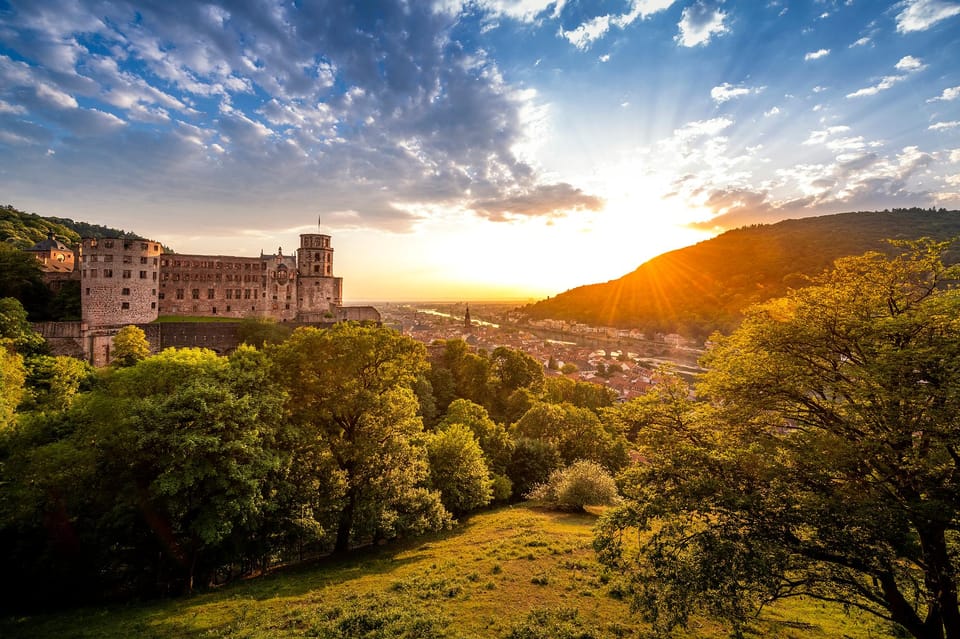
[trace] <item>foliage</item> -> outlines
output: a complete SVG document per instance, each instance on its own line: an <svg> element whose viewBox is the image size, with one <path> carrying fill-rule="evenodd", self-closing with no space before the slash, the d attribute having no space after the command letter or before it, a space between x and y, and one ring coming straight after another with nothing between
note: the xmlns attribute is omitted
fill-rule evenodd
<svg viewBox="0 0 960 639"><path fill-rule="evenodd" d="M513 494L516 500L526 496L535 485L545 482L553 471L561 467L563 463L557 448L552 442L524 437L515 438L513 453L505 473L513 485Z"/></svg>
<svg viewBox="0 0 960 639"><path fill-rule="evenodd" d="M894 622L913 637L960 637L960 612L957 600L957 537L960 526L960 422L960 291L952 285L959 273L940 262L947 244L923 241L906 244L907 253L890 259L876 252L842 260L810 286L752 309L740 329L718 343L705 362L709 369L697 391L708 401L639 429L637 439L647 463L634 468L621 479L627 503L604 516L595 545L603 562L631 576L635 604L662 631L687 623L690 613L702 609L732 622L737 633L758 607L778 599L801 596L843 604ZM638 552L632 538L642 535Z"/></svg>
<svg viewBox="0 0 960 639"><path fill-rule="evenodd" d="M119 367L131 366L144 359L150 355L150 346L144 331L135 325L127 325L120 329L113 338L112 359L112 364Z"/></svg>
<svg viewBox="0 0 960 639"><path fill-rule="evenodd" d="M567 467L553 471L546 482L535 487L529 494L530 499L543 502L552 507L561 510L583 511L586 506L607 506L616 503L618 496L616 483L609 473L597 463L586 460L580 460Z"/></svg>
<svg viewBox="0 0 960 639"><path fill-rule="evenodd" d="M27 318L27 312L17 299L10 297L1 297L0 302L0 339L8 340L16 351L26 356L45 353L46 345L41 335L34 330Z"/></svg>
<svg viewBox="0 0 960 639"><path fill-rule="evenodd" d="M536 404L517 422L511 428L512 434L516 439L521 437L541 440L549 442L555 446L564 464L568 465L578 460L584 459L597 461L615 473L627 463L626 444L619 433L609 431L594 412L585 408L580 408L568 403L550 404L541 402Z"/></svg>
<svg viewBox="0 0 960 639"><path fill-rule="evenodd" d="M446 526L449 520L436 495L425 490L429 475L422 448L423 429L411 385L426 368L423 345L391 330L340 323L331 329L298 328L287 341L270 351L276 375L290 392L287 412L300 437L298 462L328 483L317 495L316 510L327 512L336 535L334 549L340 553L349 549L352 541L390 537L409 532L414 533Z"/></svg>
<svg viewBox="0 0 960 639"><path fill-rule="evenodd" d="M51 293L43 282L41 268L38 261L31 255L20 250L4 242L0 242L0 298L17 298L31 315L38 319L44 319Z"/></svg>
<svg viewBox="0 0 960 639"><path fill-rule="evenodd" d="M483 454L486 464L492 473L504 474L511 457L513 449L513 442L505 427L494 422L483 407L465 399L458 399L450 404L444 417L438 425L438 429L442 430L454 424L461 424L467 427L477 439Z"/></svg>
<svg viewBox="0 0 960 639"><path fill-rule="evenodd" d="M560 369L561 373L565 375L577 372L579 369L576 364L572 363L573 362L568 362L563 365Z"/></svg>
<svg viewBox="0 0 960 639"><path fill-rule="evenodd" d="M611 406L618 395L614 390L602 385L589 382L582 382L563 377L553 377L545 379L543 400L550 403L568 403L581 408L588 408L593 411L599 413L602 408Z"/></svg>
<svg viewBox="0 0 960 639"><path fill-rule="evenodd" d="M25 371L22 356L13 349L10 340L0 338L0 433L12 426L15 420L15 412L24 394Z"/></svg>
<svg viewBox="0 0 960 639"><path fill-rule="evenodd" d="M896 209L892 211L853 213L789 220L770 225L756 225L729 231L713 239L655 257L621 278L604 283L582 286L524 308L529 317L574 320L593 325L637 328L647 334L678 332L692 338L703 339L715 330L730 331L741 322L743 310L752 304L784 295L790 287L806 285L805 278L816 276L839 257L863 254L866 250L888 250L887 239L914 239L927 236L942 240L960 235L960 211ZM957 261L951 254L947 263Z"/></svg>
<svg viewBox="0 0 960 639"><path fill-rule="evenodd" d="M603 420L613 429L624 434L630 442L635 442L641 436L648 446L655 448L656 434L661 431L681 427L689 412L691 391L686 382L669 367L657 369L652 378L653 386L648 392L622 404L606 408L601 413Z"/></svg>
<svg viewBox="0 0 960 639"><path fill-rule="evenodd" d="M95 369L87 362L68 356L35 355L26 360L27 373L26 384L28 390L29 400L24 400L20 410L65 410L69 408L80 391L90 389L95 375Z"/></svg>
<svg viewBox="0 0 960 639"><path fill-rule="evenodd" d="M237 335L240 342L257 348L261 348L268 344L279 344L289 337L292 332L290 327L267 318L246 318L241 321L237 331Z"/></svg>
<svg viewBox="0 0 960 639"><path fill-rule="evenodd" d="M427 442L427 452L431 474L431 484L440 494L441 501L446 509L455 516L460 516L490 503L492 496L492 481L480 446L471 430L462 424L454 423L430 437Z"/></svg>

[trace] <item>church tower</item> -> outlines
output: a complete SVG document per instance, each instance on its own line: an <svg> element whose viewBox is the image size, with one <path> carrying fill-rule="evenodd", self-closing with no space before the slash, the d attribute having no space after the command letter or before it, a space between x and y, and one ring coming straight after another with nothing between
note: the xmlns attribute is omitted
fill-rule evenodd
<svg viewBox="0 0 960 639"><path fill-rule="evenodd" d="M472 326L469 308L467 304L464 319L464 325L465 329L469 332L472 330Z"/></svg>

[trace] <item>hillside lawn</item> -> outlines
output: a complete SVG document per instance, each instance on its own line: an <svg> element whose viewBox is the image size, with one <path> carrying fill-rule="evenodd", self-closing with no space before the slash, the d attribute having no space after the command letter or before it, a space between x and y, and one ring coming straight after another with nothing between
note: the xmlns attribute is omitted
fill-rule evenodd
<svg viewBox="0 0 960 639"><path fill-rule="evenodd" d="M189 597L145 603L97 607L45 615L0 618L0 637L98 637L113 638L234 637L238 638L295 637L357 638L362 637L455 638L510 637L514 639L638 637L647 627L630 613L629 605L619 594L616 576L602 573L591 548L594 515L551 512L523 504L477 514L448 532L359 551L343 561L330 560L278 570L272 574ZM788 639L831 638L871 639L894 636L892 630L880 622L809 600L797 600L766 610L751 631L752 636ZM685 637L722 638L729 634L718 624L695 619Z"/></svg>

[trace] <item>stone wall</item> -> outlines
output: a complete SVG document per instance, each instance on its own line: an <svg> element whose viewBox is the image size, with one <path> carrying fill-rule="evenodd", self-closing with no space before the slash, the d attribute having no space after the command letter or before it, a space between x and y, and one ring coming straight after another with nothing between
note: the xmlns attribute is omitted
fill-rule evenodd
<svg viewBox="0 0 960 639"><path fill-rule="evenodd" d="M97 239L85 238L82 242L80 253L82 321L91 329L111 326L152 322L157 317L159 258L162 249L159 243L151 241L114 238Z"/></svg>

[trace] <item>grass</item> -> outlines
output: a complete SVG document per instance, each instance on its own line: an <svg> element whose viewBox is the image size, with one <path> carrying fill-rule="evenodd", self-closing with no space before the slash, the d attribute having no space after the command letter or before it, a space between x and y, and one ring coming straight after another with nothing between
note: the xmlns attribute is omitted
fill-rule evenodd
<svg viewBox="0 0 960 639"><path fill-rule="evenodd" d="M522 505L478 514L450 532L358 552L349 559L293 568L191 597L143 604L80 609L56 614L0 619L0 637L88 637L148 639L152 637L259 638L276 637L465 639L495 637L510 639L600 639L638 636L646 627L630 613L628 604L615 596L616 584L596 563L591 546L594 515L553 513ZM757 624L753 636L786 639L832 638L873 639L891 635L868 621L813 602L793 602L770 610ZM728 636L721 626L697 619L683 637L719 638Z"/></svg>

